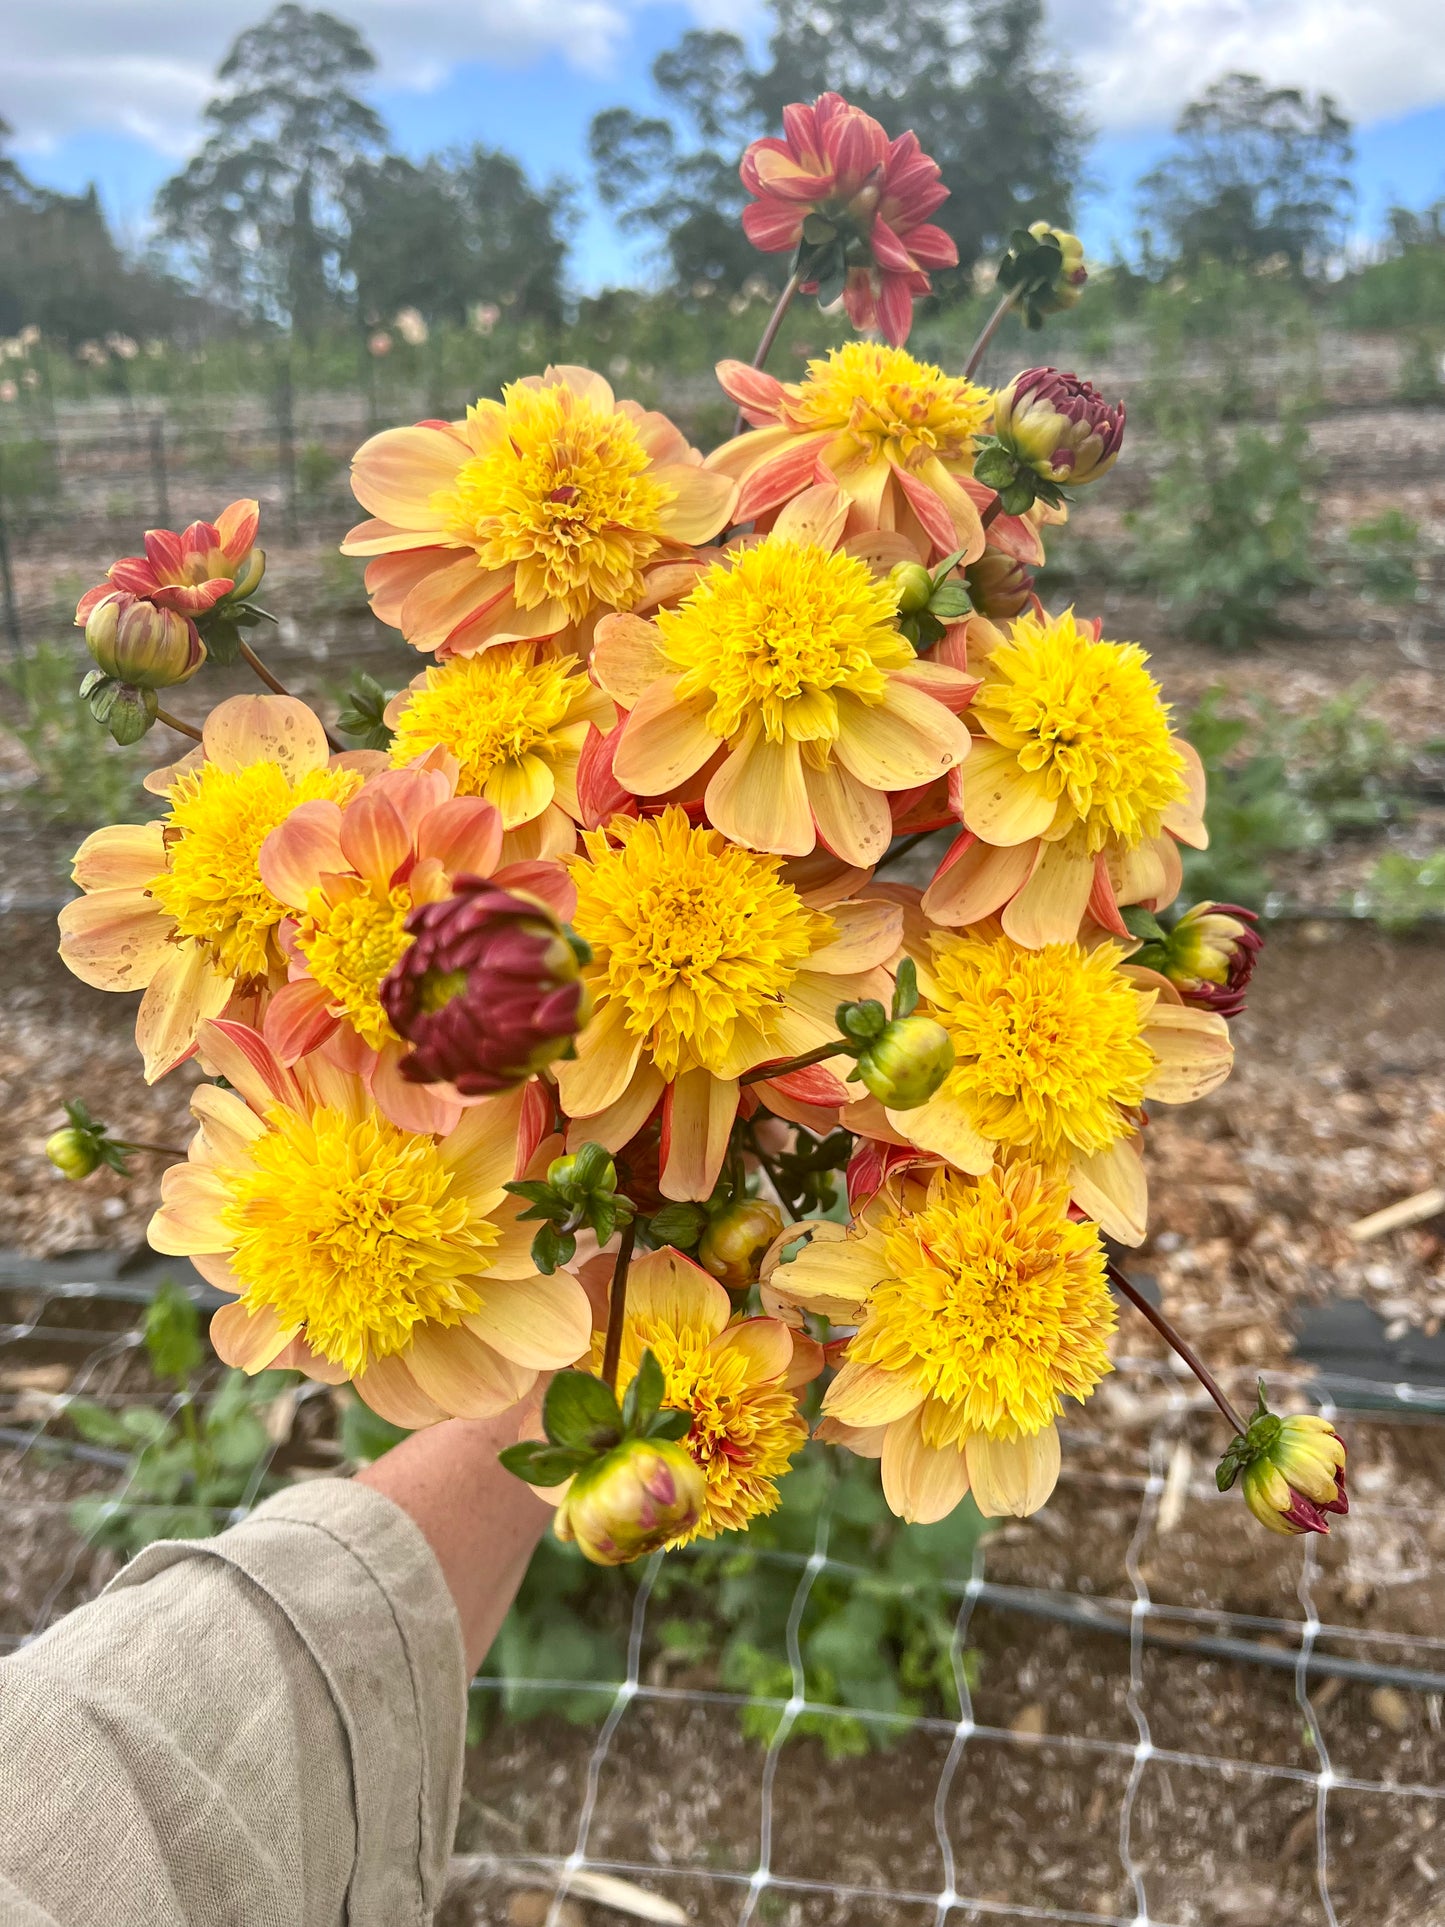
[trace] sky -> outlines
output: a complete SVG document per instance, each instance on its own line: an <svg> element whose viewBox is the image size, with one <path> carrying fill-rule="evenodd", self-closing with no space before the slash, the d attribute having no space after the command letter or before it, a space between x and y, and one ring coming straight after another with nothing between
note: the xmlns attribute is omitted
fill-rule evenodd
<svg viewBox="0 0 1445 1927"><path fill-rule="evenodd" d="M1166 150L1174 115L1209 80L1237 68L1274 82L1330 92L1356 124L1359 233L1372 234L1391 204L1423 205L1445 193L1445 25L1438 0L1048 0L1051 37L1084 83L1086 105L1098 132L1079 226L1091 255L1103 259L1132 233L1133 183ZM514 152L537 180L568 173L585 187L571 274L583 290L648 275L649 261L637 245L622 239L590 193L585 129L597 110L622 103L647 112L657 104L647 74L652 59L691 25L730 26L761 44L768 24L762 0L331 0L332 8L360 26L380 60L371 94L401 151L414 155L476 140ZM13 11L0 47L0 116L11 126L14 155L34 180L71 191L95 181L114 225L129 241L143 238L154 189L194 148L215 68L251 8L199 9L188 0L50 0Z"/></svg>

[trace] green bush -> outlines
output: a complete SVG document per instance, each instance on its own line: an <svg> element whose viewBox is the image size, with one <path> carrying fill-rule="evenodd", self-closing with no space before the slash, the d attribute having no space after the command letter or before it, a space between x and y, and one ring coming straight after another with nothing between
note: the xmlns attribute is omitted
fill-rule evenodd
<svg viewBox="0 0 1445 1927"><path fill-rule="evenodd" d="M1415 562L1420 550L1420 525L1394 506L1372 519L1352 526L1347 539L1351 553L1360 571L1362 591L1368 600L1392 606L1414 602L1420 594Z"/></svg>
<svg viewBox="0 0 1445 1927"><path fill-rule="evenodd" d="M1384 854L1374 867L1357 907L1392 934L1402 934L1426 920L1437 921L1445 919L1445 852L1438 851L1420 859L1395 852Z"/></svg>
<svg viewBox="0 0 1445 1927"><path fill-rule="evenodd" d="M142 789L141 778L157 759L153 746L121 748L98 726L77 693L82 676L92 665L77 631L68 646L46 644L0 670L0 684L8 697L3 724L25 747L36 774L18 794L21 806L35 821L87 831L109 823L142 821L158 812L161 803Z"/></svg>

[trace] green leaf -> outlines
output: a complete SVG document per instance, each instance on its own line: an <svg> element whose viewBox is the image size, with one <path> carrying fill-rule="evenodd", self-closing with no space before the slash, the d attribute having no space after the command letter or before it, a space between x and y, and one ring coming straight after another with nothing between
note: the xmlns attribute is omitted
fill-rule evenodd
<svg viewBox="0 0 1445 1927"><path fill-rule="evenodd" d="M566 1215L566 1208L551 1185L542 1180L506 1181L503 1187L507 1191L524 1199L534 1206L543 1207L545 1215L561 1217Z"/></svg>
<svg viewBox="0 0 1445 1927"><path fill-rule="evenodd" d="M544 1399L543 1420L548 1440L554 1445L586 1448L593 1451L606 1450L617 1443L622 1433L622 1419L614 1393L600 1378L578 1371L559 1372L553 1379Z"/></svg>
<svg viewBox="0 0 1445 1927"><path fill-rule="evenodd" d="M1145 942L1164 942L1167 938L1167 933L1151 910L1138 905L1122 906L1121 917L1131 936Z"/></svg>
<svg viewBox="0 0 1445 1927"><path fill-rule="evenodd" d="M562 1265L568 1263L575 1254L576 1240L572 1233L561 1233L555 1224L549 1221L542 1225L532 1241L531 1257L539 1272L550 1276Z"/></svg>
<svg viewBox="0 0 1445 1927"><path fill-rule="evenodd" d="M351 1395L342 1408L339 1432L339 1441L343 1455L353 1463L371 1463L410 1435L409 1431L385 1420L357 1396Z"/></svg>
<svg viewBox="0 0 1445 1927"><path fill-rule="evenodd" d="M692 1429L692 1414L686 1410L668 1409L659 1412L650 1424L646 1437L680 1442Z"/></svg>
<svg viewBox="0 0 1445 1927"><path fill-rule="evenodd" d="M550 1486L561 1484L590 1462L594 1455L585 1448L567 1448L527 1441L504 1448L497 1456L505 1470L533 1485Z"/></svg>
<svg viewBox="0 0 1445 1927"><path fill-rule="evenodd" d="M648 1220L648 1235L655 1246L669 1245L681 1251L687 1251L695 1246L707 1224L707 1214L700 1204L688 1202L674 1202L664 1206Z"/></svg>
<svg viewBox="0 0 1445 1927"><path fill-rule="evenodd" d="M896 971L892 1013L895 1020L910 1016L917 1007L919 1000L916 966L912 957L905 957L900 963Z"/></svg>
<svg viewBox="0 0 1445 1927"><path fill-rule="evenodd" d="M73 1399L65 1406L65 1416L81 1439L88 1443L103 1447L130 1449L134 1441L133 1435L122 1422L122 1416L87 1400Z"/></svg>
<svg viewBox="0 0 1445 1927"><path fill-rule="evenodd" d="M972 605L966 586L960 583L948 582L935 590L928 606L928 613L941 622L948 622L956 620L970 612Z"/></svg>
<svg viewBox="0 0 1445 1927"><path fill-rule="evenodd" d="M339 714L337 726L342 733L357 740L359 747L378 750L388 750L395 734L386 722L384 713L392 698L381 684L367 672L358 671L353 677Z"/></svg>
<svg viewBox="0 0 1445 1927"><path fill-rule="evenodd" d="M172 1280L166 1279L147 1309L144 1325L144 1342L152 1367L158 1376L185 1382L198 1367L204 1354L197 1308L187 1293Z"/></svg>
<svg viewBox="0 0 1445 1927"><path fill-rule="evenodd" d="M643 1351L638 1369L626 1393L622 1409L624 1431L629 1436L646 1436L650 1425L660 1408L666 1387L663 1372L651 1349Z"/></svg>

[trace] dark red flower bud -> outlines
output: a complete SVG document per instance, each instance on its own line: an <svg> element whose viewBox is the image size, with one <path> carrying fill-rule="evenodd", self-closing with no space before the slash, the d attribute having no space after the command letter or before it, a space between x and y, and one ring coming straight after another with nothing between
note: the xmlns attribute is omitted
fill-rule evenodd
<svg viewBox="0 0 1445 1927"><path fill-rule="evenodd" d="M511 1088L571 1050L573 1039L590 1014L590 998L580 977L577 951L546 908L476 877L458 876L450 898L417 906L407 918L406 929L414 940L380 986L380 999L395 1030L415 1047L399 1066L404 1077L418 1083L451 1082L463 1096L480 1096Z"/></svg>

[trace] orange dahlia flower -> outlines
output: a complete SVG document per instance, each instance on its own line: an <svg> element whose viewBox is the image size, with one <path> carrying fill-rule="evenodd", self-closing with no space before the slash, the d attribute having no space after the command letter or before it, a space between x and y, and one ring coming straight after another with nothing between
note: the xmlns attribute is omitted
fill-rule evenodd
<svg viewBox="0 0 1445 1927"><path fill-rule="evenodd" d="M959 670L920 658L899 631L897 588L841 543L849 505L835 486L808 489L784 508L769 535L720 557L676 608L659 610L652 622L620 614L600 622L591 665L604 690L629 711L613 753L612 772L625 789L642 796L667 796L721 755L703 793L708 819L733 841L774 854L806 856L820 840L846 863L864 868L880 860L894 833L888 793L924 785L953 769L969 749L969 731L958 715L976 684Z"/></svg>
<svg viewBox="0 0 1445 1927"><path fill-rule="evenodd" d="M416 648L445 656L468 655L495 644L553 637L604 609L629 607L641 596L647 566L717 534L730 517L736 493L724 477L703 468L700 456L664 416L616 397L602 376L565 365L508 385L500 402L478 400L462 422L430 422L384 431L365 442L352 461L352 486L359 501L375 518L351 530L342 553L376 558L366 572L373 610Z"/></svg>
<svg viewBox="0 0 1445 1927"><path fill-rule="evenodd" d="M408 1082L398 1068L409 1047L395 1032L379 999L379 986L412 940L403 926L414 906L448 897L459 874L493 879L500 887L544 901L565 920L571 913L574 893L560 864L543 860L500 865L504 830L496 806L480 797L456 796L456 764L435 751L432 764L380 772L343 805L323 798L297 808L263 843L258 866L265 887L286 912L277 938L288 959L289 980L268 1002L263 1021L264 1037L284 1064L316 1050L364 1082L378 1108L395 1124L423 1132L453 1129L464 1105L452 1087Z"/></svg>
<svg viewBox="0 0 1445 1927"><path fill-rule="evenodd" d="M531 1226L518 1223L518 1201L503 1189L537 1150L526 1120L536 1112L521 1091L477 1103L444 1133L405 1131L377 1110L364 1084L321 1057L285 1067L249 1027L223 1020L205 1026L201 1045L206 1061L230 1088L202 1084L191 1101L200 1128L185 1163L167 1169L148 1238L156 1251L189 1258L206 1280L235 1298L212 1318L211 1339L223 1360L250 1373L280 1364L335 1384L349 1378L368 1405L394 1423L415 1428L448 1416L482 1417L503 1411L531 1392L539 1372L567 1365L590 1343L592 1309L572 1274L538 1275L530 1257Z"/></svg>
<svg viewBox="0 0 1445 1927"><path fill-rule="evenodd" d="M183 531L148 530L144 539L145 555L120 558L108 569L106 581L87 591L78 604L74 622L83 628L96 603L118 589L195 620L239 587L243 592L256 587L265 559L253 553L259 525L258 501L242 499L229 505L214 524L194 522Z"/></svg>
<svg viewBox="0 0 1445 1927"><path fill-rule="evenodd" d="M366 768L382 759L355 752L332 758L321 721L293 697L239 696L217 705L206 720L199 750L146 780L168 798L168 812L161 821L103 827L84 840L74 860L73 877L84 893L60 912L60 957L80 980L107 991L144 990L135 1027L147 1082L153 1082L193 1053L199 1024L222 1013L237 998L283 983L286 963L276 936L288 907L267 888L258 869L261 845L294 809L313 801L343 802L360 790Z"/></svg>

